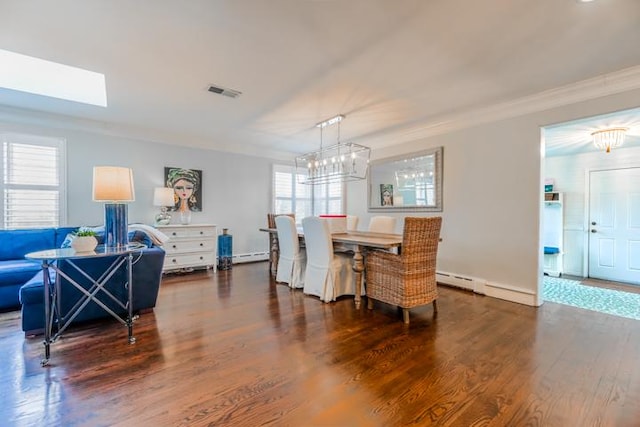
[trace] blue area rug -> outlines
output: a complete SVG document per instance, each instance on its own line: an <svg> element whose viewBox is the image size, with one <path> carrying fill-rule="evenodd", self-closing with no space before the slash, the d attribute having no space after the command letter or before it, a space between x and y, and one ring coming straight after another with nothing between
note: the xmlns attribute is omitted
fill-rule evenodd
<svg viewBox="0 0 640 427"><path fill-rule="evenodd" d="M577 281L567 279L544 276L543 300L572 306L590 310L640 320L640 294L631 293L582 285Z"/></svg>

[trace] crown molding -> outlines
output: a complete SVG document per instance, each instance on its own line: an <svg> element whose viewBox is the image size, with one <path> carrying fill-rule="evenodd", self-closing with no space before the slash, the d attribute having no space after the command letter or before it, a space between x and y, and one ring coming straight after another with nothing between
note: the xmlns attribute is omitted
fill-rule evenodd
<svg viewBox="0 0 640 427"><path fill-rule="evenodd" d="M353 138L354 141L367 139L367 144L382 148L443 134L479 125L534 113L599 98L632 90L640 89L640 66L635 66L545 91L532 95L500 103L441 116L418 125L407 127L403 129L364 138Z"/></svg>

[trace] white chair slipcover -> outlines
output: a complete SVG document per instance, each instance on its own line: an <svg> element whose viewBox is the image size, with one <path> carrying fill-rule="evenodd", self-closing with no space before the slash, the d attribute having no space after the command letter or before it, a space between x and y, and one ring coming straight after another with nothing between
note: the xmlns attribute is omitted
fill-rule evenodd
<svg viewBox="0 0 640 427"><path fill-rule="evenodd" d="M392 234L395 233L396 223L396 218L387 216L375 216L370 219L369 227L368 231L372 232Z"/></svg>
<svg viewBox="0 0 640 427"><path fill-rule="evenodd" d="M355 286L354 273L352 269L352 257L346 254L334 253L328 222L318 217L308 217L301 220L305 237L307 256L307 261L304 285L304 293L320 297L321 301L328 302L333 301L341 295L355 295Z"/></svg>
<svg viewBox="0 0 640 427"><path fill-rule="evenodd" d="M277 268L276 281L286 283L292 288L303 288L306 262L306 255L305 250L300 248L296 226L293 218L286 215L280 215L275 218L279 244L279 258Z"/></svg>
<svg viewBox="0 0 640 427"><path fill-rule="evenodd" d="M357 230L358 227L359 217L354 215L347 215L347 231L353 231Z"/></svg>

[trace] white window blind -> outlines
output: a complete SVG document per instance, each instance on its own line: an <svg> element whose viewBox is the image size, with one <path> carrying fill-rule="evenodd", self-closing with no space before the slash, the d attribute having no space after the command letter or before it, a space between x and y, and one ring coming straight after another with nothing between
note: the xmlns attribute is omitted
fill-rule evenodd
<svg viewBox="0 0 640 427"><path fill-rule="evenodd" d="M2 228L8 229L59 226L61 218L61 206L62 194L61 175L64 141L59 139L13 134L2 134L2 188Z"/></svg>
<svg viewBox="0 0 640 427"><path fill-rule="evenodd" d="M295 167L287 165L274 165L273 171L273 187L274 203L273 212L277 214L291 213L295 213L297 223L300 223L302 218L313 215L328 214L341 214L343 210L343 183L335 183L319 185L308 185L299 183L300 180L296 173Z"/></svg>

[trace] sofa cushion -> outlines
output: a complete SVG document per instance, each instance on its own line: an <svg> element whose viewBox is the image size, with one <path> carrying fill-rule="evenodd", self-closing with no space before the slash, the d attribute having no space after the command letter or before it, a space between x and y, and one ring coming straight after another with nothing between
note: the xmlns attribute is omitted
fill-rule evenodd
<svg viewBox="0 0 640 427"><path fill-rule="evenodd" d="M6 230L0 230L0 260L10 260L23 259L25 254L36 251L50 249L55 247L55 229L51 228L45 229Z"/></svg>
<svg viewBox="0 0 640 427"><path fill-rule="evenodd" d="M14 260L10 260L0 261L0 286L8 286L16 284L23 284L33 276L37 272L41 272L42 267L40 262L31 260L21 259Z"/></svg>
<svg viewBox="0 0 640 427"><path fill-rule="evenodd" d="M44 288L42 271L41 271L34 275L20 288L19 295L20 302L22 305L29 304L42 304L44 300ZM49 271L52 284L55 280L56 274L55 270L51 269Z"/></svg>

